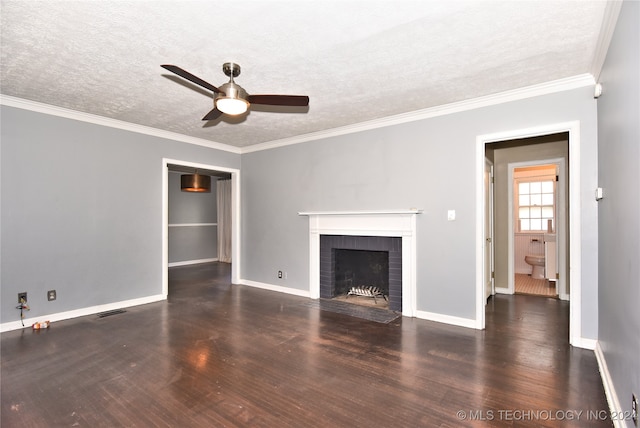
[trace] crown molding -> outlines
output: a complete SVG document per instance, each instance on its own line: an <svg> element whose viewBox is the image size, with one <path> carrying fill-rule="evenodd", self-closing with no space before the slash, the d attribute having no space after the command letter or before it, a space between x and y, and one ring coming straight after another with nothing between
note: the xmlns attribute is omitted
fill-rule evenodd
<svg viewBox="0 0 640 428"><path fill-rule="evenodd" d="M242 154L265 150L322 139L354 133L416 121L505 103L594 85L595 81L591 74L587 73L570 77L477 98L429 108L346 126L263 143L243 148Z"/></svg>
<svg viewBox="0 0 640 428"><path fill-rule="evenodd" d="M5 95L0 95L0 104L8 106L36 112L94 124L138 133L172 140L206 147L219 150L240 154L242 149L233 146L172 132L146 126L77 111L65 108Z"/></svg>
<svg viewBox="0 0 640 428"><path fill-rule="evenodd" d="M595 80L592 74L584 74L548 82L468 100L448 104L340 127L262 143L247 147L237 147L188 136L181 134L86 113L0 94L0 104L23 109L91 123L206 147L238 154L244 154L344 135L457 113L500 104L594 85Z"/></svg>
<svg viewBox="0 0 640 428"><path fill-rule="evenodd" d="M595 82L598 82L606 57L608 49L614 33L617 22L622 6L623 0L614 0L612 1L607 1L604 12L603 18L591 67L591 73L594 77Z"/></svg>

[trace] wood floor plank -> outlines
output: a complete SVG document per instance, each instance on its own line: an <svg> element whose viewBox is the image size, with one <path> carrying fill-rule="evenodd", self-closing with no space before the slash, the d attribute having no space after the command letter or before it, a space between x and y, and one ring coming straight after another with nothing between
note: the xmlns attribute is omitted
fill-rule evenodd
<svg viewBox="0 0 640 428"><path fill-rule="evenodd" d="M53 323L49 330L35 332L28 329L1 334L1 427L275 427L456 427L460 426L551 427L557 426L584 427L613 426L610 420L592 416L608 409L594 352L568 346L568 303L556 299L522 295L493 297L487 306L486 330L479 331L406 317L384 324L307 307L305 298L231 284L229 264L213 263L171 269L169 300L126 309L125 313L104 317L90 316ZM582 410L582 419L574 418Z"/></svg>

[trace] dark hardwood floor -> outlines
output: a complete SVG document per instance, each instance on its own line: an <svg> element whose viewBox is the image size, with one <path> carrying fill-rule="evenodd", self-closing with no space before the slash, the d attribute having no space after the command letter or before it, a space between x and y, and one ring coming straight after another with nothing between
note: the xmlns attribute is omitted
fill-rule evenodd
<svg viewBox="0 0 640 428"><path fill-rule="evenodd" d="M91 316L53 323L48 330L35 332L28 329L1 334L1 427L396 427L523 426L611 426L594 352L568 346L568 303L560 300L529 296L495 296L487 306L487 329L480 331L403 317L386 325L304 306L305 298L230 284L229 265L213 263L170 269L170 298L166 301L126 309L125 313L104 317Z"/></svg>

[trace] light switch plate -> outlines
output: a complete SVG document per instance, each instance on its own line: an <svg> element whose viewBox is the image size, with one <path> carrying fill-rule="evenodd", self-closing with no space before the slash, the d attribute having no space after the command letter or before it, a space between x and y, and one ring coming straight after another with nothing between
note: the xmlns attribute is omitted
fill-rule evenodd
<svg viewBox="0 0 640 428"><path fill-rule="evenodd" d="M603 188L599 187L597 187L595 193L595 197L596 201L603 199L604 195L604 193Z"/></svg>
<svg viewBox="0 0 640 428"><path fill-rule="evenodd" d="M456 213L455 210L448 210L447 217L448 221L454 221L456 217Z"/></svg>

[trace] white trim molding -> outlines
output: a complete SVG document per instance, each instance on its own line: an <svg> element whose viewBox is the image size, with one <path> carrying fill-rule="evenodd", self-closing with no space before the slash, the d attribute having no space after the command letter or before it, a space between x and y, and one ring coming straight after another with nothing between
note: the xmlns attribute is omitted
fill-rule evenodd
<svg viewBox="0 0 640 428"><path fill-rule="evenodd" d="M383 215L406 214L418 214L422 212L422 210L414 209L400 209L396 210L384 210L362 211L318 211L298 212L298 215L302 216L323 215L323 216L336 215L342 216L347 215L347 216L354 215Z"/></svg>
<svg viewBox="0 0 640 428"><path fill-rule="evenodd" d="M216 258L209 258L205 259L200 259L183 261L173 262L168 263L169 268L173 267L177 267L205 263L216 262L220 259Z"/></svg>
<svg viewBox="0 0 640 428"><path fill-rule="evenodd" d="M594 76L594 81L598 82L611 40L613 36L615 28L622 6L622 0L608 0L606 4L603 18L594 56L591 67L591 75Z"/></svg>
<svg viewBox="0 0 640 428"><path fill-rule="evenodd" d="M168 227L191 227L210 226L217 226L217 223L183 223L181 224L168 224Z"/></svg>
<svg viewBox="0 0 640 428"><path fill-rule="evenodd" d="M214 149L240 154L242 150L239 148L225 144L194 137L150 127L101 116L37 102L5 95L0 96L0 104L12 107L51 115L113 128L182 142L207 147Z"/></svg>
<svg viewBox="0 0 640 428"><path fill-rule="evenodd" d="M458 317L436 313L418 310L416 313L416 318L452 325L468 328L476 328L476 319L471 319Z"/></svg>
<svg viewBox="0 0 640 428"><path fill-rule="evenodd" d="M308 290L303 290L280 286L266 283L243 279L238 282L242 285L278 292L303 297L309 298L310 294Z"/></svg>
<svg viewBox="0 0 640 428"><path fill-rule="evenodd" d="M242 148L241 154L248 153L328 138L360 132L405 123L462 112L484 107L491 106L524 99L595 85L594 77L589 73L543 83L467 100L382 118L345 126L283 139L271 141Z"/></svg>
<svg viewBox="0 0 640 428"><path fill-rule="evenodd" d="M0 104L106 126L212 148L238 154L243 154L365 131L441 116L538 96L595 85L594 74L583 74L485 96L387 117L287 138L260 143L247 147L238 147L122 121L5 95L0 96ZM621 6L613 4L606 13L603 31L612 32ZM597 53L592 69L599 71L611 37L604 35L599 43L599 52L603 49L602 53Z"/></svg>
<svg viewBox="0 0 640 428"><path fill-rule="evenodd" d="M576 347L588 350L595 350L597 344L597 340L596 339L592 339L584 338L581 337L570 344Z"/></svg>
<svg viewBox="0 0 640 428"><path fill-rule="evenodd" d="M605 395L609 406L610 414L618 414L623 408L621 405L613 383L604 354L599 342L596 342L595 347L595 354L604 388ZM617 418L613 420L614 427L619 428L623 428L625 424L624 418Z"/></svg>
<svg viewBox="0 0 640 428"><path fill-rule="evenodd" d="M0 332L15 330L26 328L31 328L32 324L38 321L43 321L47 320L51 322L61 321L84 316L92 315L103 312L146 304L161 301L166 299L166 295L154 295L140 298L82 308L80 309L51 314L28 318L21 321L16 321L0 324ZM21 323L24 322L24 327Z"/></svg>
<svg viewBox="0 0 640 428"><path fill-rule="evenodd" d="M359 211L299 212L299 215L305 215L309 217L309 261L310 271L309 286L309 296L313 299L318 299L320 295L320 235L380 236L402 237L402 316L416 317L417 262L416 249L416 214L420 214L422 210L412 209L409 210Z"/></svg>
<svg viewBox="0 0 640 428"><path fill-rule="evenodd" d="M509 295L514 294L514 290L511 289L507 287L508 288L500 287L495 287L495 293L498 294L504 294Z"/></svg>

